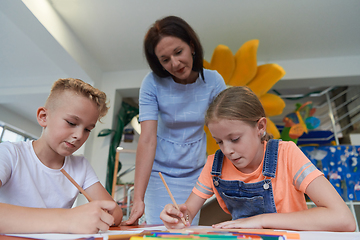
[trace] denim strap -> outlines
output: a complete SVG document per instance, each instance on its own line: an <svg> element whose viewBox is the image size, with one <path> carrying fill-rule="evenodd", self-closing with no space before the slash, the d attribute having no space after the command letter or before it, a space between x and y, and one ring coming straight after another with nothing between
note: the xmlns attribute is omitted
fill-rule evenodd
<svg viewBox="0 0 360 240"><path fill-rule="evenodd" d="M278 150L279 142L282 140L274 139L270 139L267 144L265 153L263 169L263 175L269 177L274 178L275 176L277 164L278 154Z"/></svg>

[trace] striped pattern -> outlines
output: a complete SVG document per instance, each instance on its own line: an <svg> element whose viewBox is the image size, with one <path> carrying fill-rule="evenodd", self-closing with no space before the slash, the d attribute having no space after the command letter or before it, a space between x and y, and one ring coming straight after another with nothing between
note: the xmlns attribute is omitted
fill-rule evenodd
<svg viewBox="0 0 360 240"><path fill-rule="evenodd" d="M195 188L199 191L207 195L213 195L213 193L212 189L206 186L200 182L199 183L199 179L196 183Z"/></svg>
<svg viewBox="0 0 360 240"><path fill-rule="evenodd" d="M305 164L298 170L293 179L293 185L299 190L302 183L305 178L311 173L315 170L316 170L316 167L310 162L309 162Z"/></svg>

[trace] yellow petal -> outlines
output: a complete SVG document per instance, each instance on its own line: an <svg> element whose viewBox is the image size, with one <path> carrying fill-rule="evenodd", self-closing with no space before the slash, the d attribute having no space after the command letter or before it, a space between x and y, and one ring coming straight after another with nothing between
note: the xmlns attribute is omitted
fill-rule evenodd
<svg viewBox="0 0 360 240"><path fill-rule="evenodd" d="M219 146L214 139L211 134L208 128L206 127L208 126L204 126L205 134L206 132L207 144L206 148L207 150L207 155L211 155L215 153L219 148Z"/></svg>
<svg viewBox="0 0 360 240"><path fill-rule="evenodd" d="M256 75L252 81L247 84L247 85L257 96L261 96L269 91L275 83L281 79L285 74L285 73L284 69L280 66L276 64L266 64L258 66L258 67Z"/></svg>
<svg viewBox="0 0 360 240"><path fill-rule="evenodd" d="M267 94L262 95L259 99L263 106L265 111L266 116L269 117L278 115L282 114L284 107L285 109L285 104L284 100L280 97L276 95L269 93L265 93Z"/></svg>
<svg viewBox="0 0 360 240"><path fill-rule="evenodd" d="M204 59L203 60L203 68L207 69L211 69L210 64L209 62Z"/></svg>
<svg viewBox="0 0 360 240"><path fill-rule="evenodd" d="M267 127L266 129L267 133L272 134L274 138L275 139L279 139L280 137L280 133L275 124L268 118L267 119Z"/></svg>
<svg viewBox="0 0 360 240"><path fill-rule="evenodd" d="M229 85L236 86L244 86L250 81L251 81L256 74L257 70L257 49L259 44L259 40L255 39L244 43L238 50L235 55L235 69L233 74L229 82Z"/></svg>
<svg viewBox="0 0 360 240"><path fill-rule="evenodd" d="M218 45L215 49L213 53L210 65L212 70L217 70L219 74L223 77L226 84L228 84L229 81L233 73L235 66L235 60L233 55L231 51L227 46L223 45Z"/></svg>

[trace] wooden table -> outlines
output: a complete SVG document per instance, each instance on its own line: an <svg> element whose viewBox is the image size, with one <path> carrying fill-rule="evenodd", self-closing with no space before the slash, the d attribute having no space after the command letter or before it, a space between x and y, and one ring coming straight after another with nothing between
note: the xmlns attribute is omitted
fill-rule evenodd
<svg viewBox="0 0 360 240"><path fill-rule="evenodd" d="M126 226L114 227L110 227L110 230L117 230L124 231L136 228L142 228L154 226L160 226L158 225L140 225L136 226ZM34 240L34 238L21 237L2 235L4 234L0 234L0 240ZM113 238L111 239L113 240L125 240L130 239L130 236L123 236L125 237ZM94 238L97 239L103 239L101 238Z"/></svg>
<svg viewBox="0 0 360 240"><path fill-rule="evenodd" d="M295 231L300 234L300 240L360 240L360 232L355 232L351 233L347 232L343 233L339 232L321 232L301 231ZM124 231L136 228L143 228L155 226L160 226L158 225L140 225L138 226L129 226L111 227L110 230L122 230ZM1 235L0 233L0 240L34 240L34 238L20 237ZM130 239L131 236L125 236L121 237L117 237L117 238L112 237L111 240L125 240ZM102 240L102 238L96 238L96 240Z"/></svg>

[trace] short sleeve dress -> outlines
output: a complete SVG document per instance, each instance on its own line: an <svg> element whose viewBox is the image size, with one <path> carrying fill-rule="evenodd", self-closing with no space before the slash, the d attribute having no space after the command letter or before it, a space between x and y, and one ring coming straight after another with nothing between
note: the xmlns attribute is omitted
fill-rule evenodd
<svg viewBox="0 0 360 240"><path fill-rule="evenodd" d="M204 131L204 119L205 113L209 105L214 98L219 93L226 88L224 81L220 74L216 71L208 70L204 69L204 74L205 82L200 75L194 83L185 85L177 83L170 77L164 78L159 77L152 72L145 77L140 88L139 107L139 121L154 120L158 120L157 139L157 147L154 162L145 197L145 217L147 224L162 224L159 216L165 205L172 202L157 172L161 172L175 199L178 204L184 203L190 194L197 180L206 161L206 135ZM195 224L199 219L194 219Z"/></svg>

